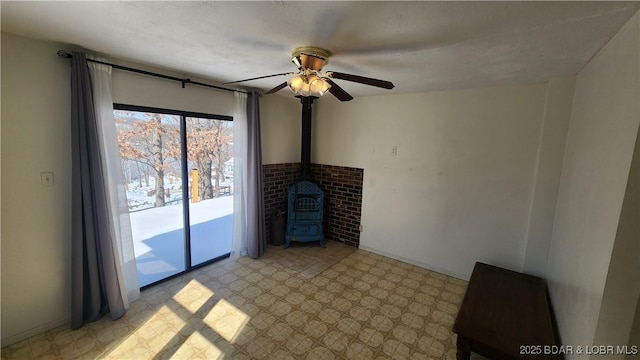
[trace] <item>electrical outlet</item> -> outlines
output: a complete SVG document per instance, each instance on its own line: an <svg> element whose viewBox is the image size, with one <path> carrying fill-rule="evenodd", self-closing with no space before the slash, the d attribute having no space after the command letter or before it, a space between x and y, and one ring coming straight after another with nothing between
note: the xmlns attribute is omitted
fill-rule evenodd
<svg viewBox="0 0 640 360"><path fill-rule="evenodd" d="M363 232L363 226L361 223L359 226L359 232Z"/></svg>
<svg viewBox="0 0 640 360"><path fill-rule="evenodd" d="M47 187L53 187L54 185L54 173L52 172L41 172L41 182L42 186Z"/></svg>
<svg viewBox="0 0 640 360"><path fill-rule="evenodd" d="M393 146L392 149L392 154L393 156L397 156L397 146Z"/></svg>

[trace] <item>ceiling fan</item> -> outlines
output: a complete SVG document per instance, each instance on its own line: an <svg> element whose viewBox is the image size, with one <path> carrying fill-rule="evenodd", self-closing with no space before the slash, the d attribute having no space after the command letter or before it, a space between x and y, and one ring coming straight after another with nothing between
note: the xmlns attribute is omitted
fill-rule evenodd
<svg viewBox="0 0 640 360"><path fill-rule="evenodd" d="M323 96L327 91L341 101L349 101L354 98L332 80L335 79L343 80L388 89L395 88L392 82L344 73L328 71L322 73L322 69L328 62L330 55L329 51L321 48L309 46L299 47L292 50L292 61L298 68L298 72L290 72L263 76L231 82L224 84L231 84L279 76L287 76L294 75L288 80L266 92L266 94L272 94L288 86L296 94L302 96Z"/></svg>

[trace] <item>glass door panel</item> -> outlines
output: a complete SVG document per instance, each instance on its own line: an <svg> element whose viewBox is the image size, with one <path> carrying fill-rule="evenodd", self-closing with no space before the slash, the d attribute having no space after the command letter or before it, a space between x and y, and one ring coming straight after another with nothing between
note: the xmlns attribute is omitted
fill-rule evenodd
<svg viewBox="0 0 640 360"><path fill-rule="evenodd" d="M126 187L126 191L131 222L139 284L142 287L186 270L184 217L181 165L180 116L136 111L115 110L114 113Z"/></svg>
<svg viewBox="0 0 640 360"><path fill-rule="evenodd" d="M191 247L191 261L192 267L230 253L232 249L233 203L233 121L186 117L186 138L189 195L190 199L189 204L190 235Z"/></svg>

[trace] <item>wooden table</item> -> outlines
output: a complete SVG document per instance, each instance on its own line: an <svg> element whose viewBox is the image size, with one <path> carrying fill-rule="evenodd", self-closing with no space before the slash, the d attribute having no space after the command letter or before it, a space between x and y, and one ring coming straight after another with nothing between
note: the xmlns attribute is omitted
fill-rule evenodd
<svg viewBox="0 0 640 360"><path fill-rule="evenodd" d="M562 357L554 353L552 346L557 344L545 282L540 278L477 262L475 266L459 312L452 330L458 335L457 342L457 360L469 359L472 351L484 356L496 359L558 359Z"/></svg>

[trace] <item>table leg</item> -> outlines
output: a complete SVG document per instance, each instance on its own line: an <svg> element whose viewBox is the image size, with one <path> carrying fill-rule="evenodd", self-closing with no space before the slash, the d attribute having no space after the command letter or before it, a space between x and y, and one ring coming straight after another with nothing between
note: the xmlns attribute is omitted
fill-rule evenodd
<svg viewBox="0 0 640 360"><path fill-rule="evenodd" d="M471 339L468 338L460 335L458 335L457 338L457 348L456 359L459 360L469 360L470 358L471 346Z"/></svg>

